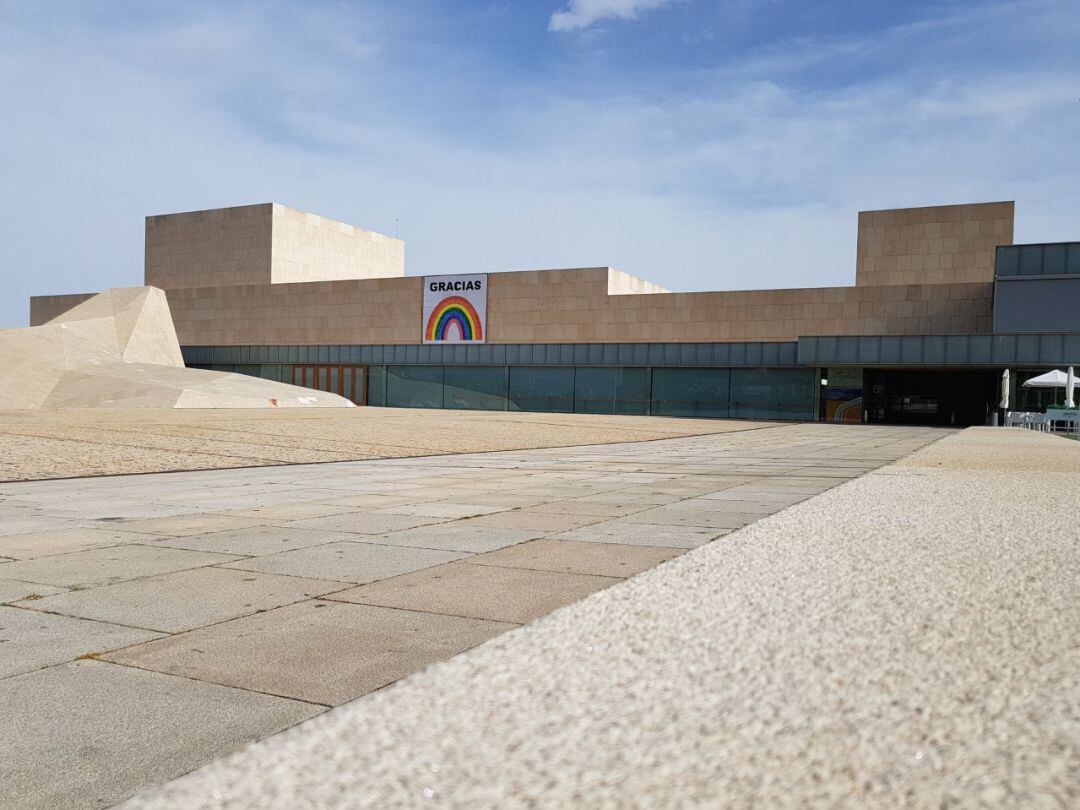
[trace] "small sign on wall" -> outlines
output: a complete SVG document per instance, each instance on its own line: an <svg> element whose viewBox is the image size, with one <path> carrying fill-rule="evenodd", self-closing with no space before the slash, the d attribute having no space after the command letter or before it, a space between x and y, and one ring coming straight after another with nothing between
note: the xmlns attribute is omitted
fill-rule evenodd
<svg viewBox="0 0 1080 810"><path fill-rule="evenodd" d="M486 338L487 274L432 276L423 278L422 343L484 343Z"/></svg>

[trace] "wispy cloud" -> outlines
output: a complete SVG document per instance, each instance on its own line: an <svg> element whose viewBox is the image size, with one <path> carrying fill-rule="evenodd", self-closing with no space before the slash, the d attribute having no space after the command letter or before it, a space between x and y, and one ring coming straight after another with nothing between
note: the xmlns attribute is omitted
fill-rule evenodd
<svg viewBox="0 0 1080 810"><path fill-rule="evenodd" d="M557 32L571 31L586 28L602 20L610 19L635 20L641 12L653 10L670 4L673 0L570 0L567 9L553 13L549 21L549 30Z"/></svg>

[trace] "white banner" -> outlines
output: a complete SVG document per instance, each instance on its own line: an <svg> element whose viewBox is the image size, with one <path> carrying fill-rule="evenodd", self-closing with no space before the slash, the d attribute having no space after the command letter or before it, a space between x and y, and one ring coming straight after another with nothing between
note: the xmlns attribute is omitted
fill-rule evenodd
<svg viewBox="0 0 1080 810"><path fill-rule="evenodd" d="M488 274L430 276L423 279L422 343L485 343L487 330L486 319Z"/></svg>

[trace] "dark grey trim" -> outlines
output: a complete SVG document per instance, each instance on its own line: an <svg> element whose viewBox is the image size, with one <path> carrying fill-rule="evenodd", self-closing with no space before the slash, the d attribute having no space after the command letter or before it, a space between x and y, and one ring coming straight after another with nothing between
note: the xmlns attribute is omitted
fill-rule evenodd
<svg viewBox="0 0 1080 810"><path fill-rule="evenodd" d="M770 368L790 368L796 366L797 342L755 342L751 343L646 343L430 345L416 344L388 345L280 346L182 346L185 362L191 364L312 363L374 365L579 366L747 367Z"/></svg>
<svg viewBox="0 0 1080 810"><path fill-rule="evenodd" d="M800 337L798 344L798 364L826 367L839 365L870 366L902 365L907 366L1043 366L1080 365L1080 333L1065 334L978 334L934 336L828 336Z"/></svg>

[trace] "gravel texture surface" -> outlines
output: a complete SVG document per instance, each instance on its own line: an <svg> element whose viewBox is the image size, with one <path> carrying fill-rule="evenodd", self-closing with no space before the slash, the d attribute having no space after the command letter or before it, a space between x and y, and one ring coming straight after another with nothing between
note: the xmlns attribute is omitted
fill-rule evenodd
<svg viewBox="0 0 1080 810"><path fill-rule="evenodd" d="M364 407L354 409L268 410L110 410L0 411L0 481L9 481L402 457L612 443L742 431L770 424L746 421L600 415L461 411Z"/></svg>
<svg viewBox="0 0 1080 810"><path fill-rule="evenodd" d="M600 806L938 807L955 806L1065 807L1080 804L1080 553L1075 505L1080 489L1080 444L1017 430L970 430L950 436L907 459L839 486L466 653L132 800L128 808L311 808L420 806L427 798L455 807Z"/></svg>

